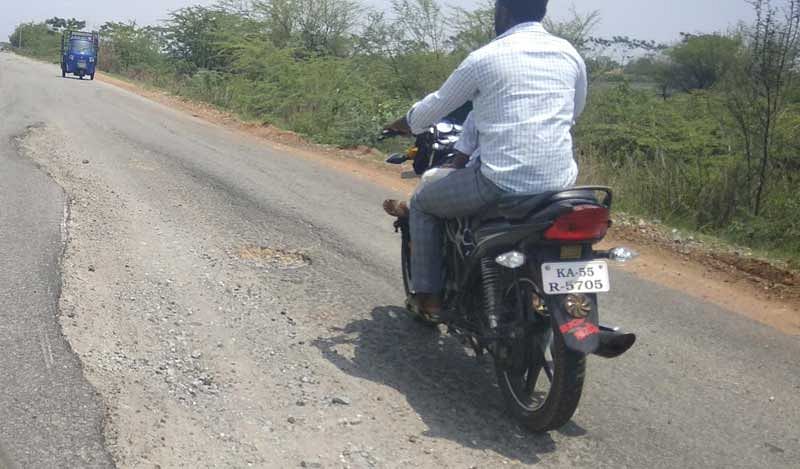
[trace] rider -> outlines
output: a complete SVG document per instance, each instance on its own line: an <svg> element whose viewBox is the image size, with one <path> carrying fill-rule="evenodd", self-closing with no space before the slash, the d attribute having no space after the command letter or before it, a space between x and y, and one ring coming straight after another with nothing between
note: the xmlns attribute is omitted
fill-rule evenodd
<svg viewBox="0 0 800 469"><path fill-rule="evenodd" d="M473 120L479 136L480 163L455 172L442 179L424 187L413 196L410 205L410 224L413 243L411 266L413 285L420 313L435 316L441 312L441 295L443 287L442 219L471 216L494 204L506 193L536 193L567 188L575 184L578 171L573 155L571 128L585 106L587 87L586 69L583 59L569 43L548 33L541 24L546 12L548 0L497 0L495 7L495 27L498 37L488 45L474 52L457 68L440 89L416 104L406 116L387 128L394 131L419 134L468 101L473 101Z"/></svg>
<svg viewBox="0 0 800 469"><path fill-rule="evenodd" d="M433 170L429 170L422 176L422 180L414 192L420 191L423 187L436 181L448 175L457 169L461 169L467 166L478 164L479 158L479 136L474 123L472 112L470 112L463 123L462 130L458 141L453 148L454 152L451 159L443 165ZM389 216L400 218L409 218L409 213L408 203L394 199L387 199L383 205L384 209Z"/></svg>

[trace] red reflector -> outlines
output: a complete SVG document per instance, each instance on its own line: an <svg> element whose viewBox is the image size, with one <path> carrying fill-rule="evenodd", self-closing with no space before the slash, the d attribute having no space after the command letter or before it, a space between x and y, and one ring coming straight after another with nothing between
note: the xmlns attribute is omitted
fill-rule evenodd
<svg viewBox="0 0 800 469"><path fill-rule="evenodd" d="M557 218L554 223L544 234L544 238L548 240L559 241L595 241L604 238L610 226L610 213L607 208L591 205L576 206L573 211Z"/></svg>

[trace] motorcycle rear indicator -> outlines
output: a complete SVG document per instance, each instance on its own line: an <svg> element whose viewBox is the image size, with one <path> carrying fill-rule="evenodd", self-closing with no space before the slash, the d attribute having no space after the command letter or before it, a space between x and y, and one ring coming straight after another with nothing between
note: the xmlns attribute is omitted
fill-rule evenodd
<svg viewBox="0 0 800 469"><path fill-rule="evenodd" d="M557 218L554 223L544 234L544 239L554 241L598 241L604 238L611 224L610 219L610 212L608 208L592 205L582 205L576 207L570 212Z"/></svg>

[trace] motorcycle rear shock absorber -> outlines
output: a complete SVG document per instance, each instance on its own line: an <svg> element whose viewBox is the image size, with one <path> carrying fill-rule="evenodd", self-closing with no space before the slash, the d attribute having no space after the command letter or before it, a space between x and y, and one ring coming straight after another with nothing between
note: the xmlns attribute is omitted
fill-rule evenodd
<svg viewBox="0 0 800 469"><path fill-rule="evenodd" d="M498 327L499 321L500 305L502 296L501 281L501 271L499 266L490 258L485 258L481 260L481 271L483 294L483 308L487 318L489 328L494 330Z"/></svg>

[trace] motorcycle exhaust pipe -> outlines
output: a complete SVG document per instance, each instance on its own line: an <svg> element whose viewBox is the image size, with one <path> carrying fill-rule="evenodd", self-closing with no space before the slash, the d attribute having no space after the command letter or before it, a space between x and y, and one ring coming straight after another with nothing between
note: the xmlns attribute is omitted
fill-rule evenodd
<svg viewBox="0 0 800 469"><path fill-rule="evenodd" d="M610 359L619 357L628 351L636 343L636 335L632 333L621 333L619 329L601 325L600 330L599 345L594 354L604 358Z"/></svg>

